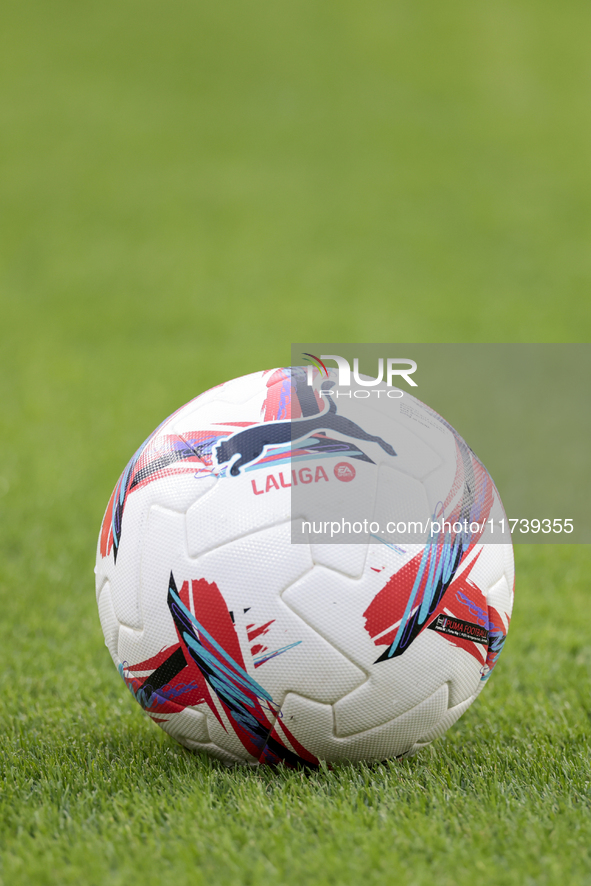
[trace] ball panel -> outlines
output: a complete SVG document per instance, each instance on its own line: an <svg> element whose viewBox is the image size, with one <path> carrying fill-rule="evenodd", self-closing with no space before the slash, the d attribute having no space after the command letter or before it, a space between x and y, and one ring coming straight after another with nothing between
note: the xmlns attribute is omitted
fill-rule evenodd
<svg viewBox="0 0 591 886"><path fill-rule="evenodd" d="M166 718L160 718L158 724L165 732L178 741L183 744L189 741L201 744L210 744L210 736L208 732L207 719L204 713L195 710L191 708L185 708L184 710L171 714Z"/></svg>
<svg viewBox="0 0 591 886"><path fill-rule="evenodd" d="M269 488L269 495L262 491L266 488L268 473L262 476L259 471L255 480L248 474L230 480L220 481L215 490L195 503L187 512L186 519L188 554L195 558L248 534L291 520L291 501L288 489ZM277 478L278 484L289 481L289 470L283 470Z"/></svg>
<svg viewBox="0 0 591 886"><path fill-rule="evenodd" d="M358 761L379 761L407 753L420 737L436 726L445 714L448 703L448 690L445 684L438 688L434 694L409 711L374 728L362 731L352 736L339 736L335 733L332 707L323 705L298 695L290 694L286 699L282 709L282 719L314 755L329 762Z"/></svg>
<svg viewBox="0 0 591 886"><path fill-rule="evenodd" d="M110 581L113 608L120 624L138 631L142 630L143 624L140 608L141 583L138 565L147 515L143 497L139 494L129 498L124 516L125 524L125 533L116 564L113 562L105 564L105 571Z"/></svg>
<svg viewBox="0 0 591 886"><path fill-rule="evenodd" d="M424 485L416 479L405 474L397 467L381 464L377 470L376 495L372 519L381 527L381 537L390 537L395 533L386 533L385 529L389 523L397 524L396 537L402 536L404 546L415 543L424 543L428 536L427 525L432 512L427 497ZM414 525L411 532L409 525L421 523L421 527Z"/></svg>
<svg viewBox="0 0 591 886"><path fill-rule="evenodd" d="M460 718L475 700L476 695L471 695L463 701L447 709L441 718L431 729L426 732L418 739L417 744L424 746L442 735Z"/></svg>
<svg viewBox="0 0 591 886"><path fill-rule="evenodd" d="M99 617L105 640L105 643L115 664L119 665L118 656L118 641L120 626L112 604L110 584L106 580L102 585L98 600Z"/></svg>
<svg viewBox="0 0 591 886"><path fill-rule="evenodd" d="M327 544L311 543L310 550L313 563L318 566L323 566L350 578L358 579L362 576L365 568L368 549L368 544Z"/></svg>

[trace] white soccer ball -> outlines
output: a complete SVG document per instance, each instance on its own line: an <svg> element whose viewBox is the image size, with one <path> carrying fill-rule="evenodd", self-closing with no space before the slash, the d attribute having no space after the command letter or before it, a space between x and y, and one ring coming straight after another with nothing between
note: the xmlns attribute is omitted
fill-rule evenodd
<svg viewBox="0 0 591 886"><path fill-rule="evenodd" d="M96 593L106 645L127 686L150 717L181 744L230 762L305 764L382 759L410 755L444 733L472 703L485 684L506 638L513 603L514 567L511 543L495 544L495 522L505 517L498 493L488 473L460 436L436 413L406 392L397 399L369 399L360 404L310 394L303 369L274 369L235 379L205 392L165 420L134 455L115 487L103 521L97 550ZM371 504L372 526L353 543L334 543L316 534L305 504L330 495L347 510L354 500ZM403 542L390 541L384 526L423 522L449 525Z"/></svg>

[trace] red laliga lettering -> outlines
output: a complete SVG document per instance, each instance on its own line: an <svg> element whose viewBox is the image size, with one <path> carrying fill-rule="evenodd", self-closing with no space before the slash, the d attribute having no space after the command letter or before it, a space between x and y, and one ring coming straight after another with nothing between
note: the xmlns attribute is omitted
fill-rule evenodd
<svg viewBox="0 0 591 886"><path fill-rule="evenodd" d="M279 489L279 486L273 474L269 474L267 478L265 491L268 492L272 488Z"/></svg>
<svg viewBox="0 0 591 886"><path fill-rule="evenodd" d="M316 483L317 482L322 479L328 481L329 479L327 475L322 466L317 466L314 479Z"/></svg>
<svg viewBox="0 0 591 886"><path fill-rule="evenodd" d="M292 483L287 483L282 472L279 475L279 481L272 473L266 477L265 489L258 489L255 478L251 480L252 489L255 495L260 495L275 489L279 490L281 488L287 489L291 487ZM311 482L312 476L308 470L309 469L304 469L309 475L309 479L305 479L301 482ZM296 471L292 471L292 477L295 486L297 484Z"/></svg>
<svg viewBox="0 0 591 886"><path fill-rule="evenodd" d="M313 478L311 471L307 468L302 468L299 472L299 478L301 483L306 484L312 482Z"/></svg>

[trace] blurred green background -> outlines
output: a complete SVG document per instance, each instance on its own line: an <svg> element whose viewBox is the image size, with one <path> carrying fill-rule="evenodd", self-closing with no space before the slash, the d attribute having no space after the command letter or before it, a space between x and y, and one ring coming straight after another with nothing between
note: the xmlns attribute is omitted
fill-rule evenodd
<svg viewBox="0 0 591 886"><path fill-rule="evenodd" d="M588 44L591 9L583 0L499 2L384 2L204 3L113 2L97 3L7 1L0 36L2 135L0 266L3 423L25 428L71 472L80 462L69 447L93 449L93 474L109 459L109 481L162 416L214 382L287 361L290 341L585 341L590 333L591 61ZM21 447L3 456L10 483L12 460L26 455Z"/></svg>
<svg viewBox="0 0 591 886"><path fill-rule="evenodd" d="M0 574L4 773L17 773L1 819L7 838L6 882L75 882L84 866L85 841L103 812L65 800L70 775L117 758L131 790L139 791L147 750L163 746L123 693L104 649L94 603L92 570L99 523L114 482L134 450L164 417L203 389L237 375L288 362L291 341L586 341L590 336L591 6L582 0L468 0L397 2L198 2L5 0L0 31ZM584 628L557 603L559 575L568 575L570 599L584 599L588 570L585 550L549 555L520 553L522 614L542 596L535 622L521 621L527 645L508 643L505 685L499 672L496 705L516 696L521 648L528 659L531 706L508 717L504 742L517 720L560 739L564 724L547 725L560 703L544 708L548 682L575 694L574 674L589 672L579 646ZM551 665L539 641L544 625L563 623L564 658ZM75 840L81 866L65 874L68 816L85 823ZM552 845L554 798L546 822L530 845ZM45 783L48 814L45 832L36 799ZM558 847L552 861L558 883L565 870ZM467 882L473 858L490 862L487 847L466 860ZM70 791L72 797L93 791L91 778ZM111 852L111 873L126 851L124 844ZM23 865L21 834L26 834L31 868ZM578 860L589 840L583 836L570 855ZM465 795L461 760L455 794ZM55 849L59 875L45 862ZM570 820L565 830L576 842L577 825ZM55 767L43 782L47 760ZM545 820L536 791L538 817Z"/></svg>

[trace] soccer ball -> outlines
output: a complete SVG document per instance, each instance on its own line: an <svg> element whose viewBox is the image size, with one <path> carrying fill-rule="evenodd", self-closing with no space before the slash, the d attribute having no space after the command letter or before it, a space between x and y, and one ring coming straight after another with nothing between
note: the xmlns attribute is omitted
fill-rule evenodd
<svg viewBox="0 0 591 886"><path fill-rule="evenodd" d="M486 469L463 440L436 412L405 392L396 399L355 402L324 396L302 368L265 370L224 383L198 396L165 420L136 452L113 490L100 531L95 572L98 607L106 644L125 684L149 716L167 733L189 749L202 750L228 763L318 765L320 761L375 761L412 754L446 731L472 703L487 681L505 641L513 603L514 567L511 543L495 543L494 524L505 517L499 495ZM347 543L318 534L306 503L332 498L346 510L355 491L374 517L368 530ZM383 527L386 520L396 526L413 523L427 526L422 536L393 541Z"/></svg>

